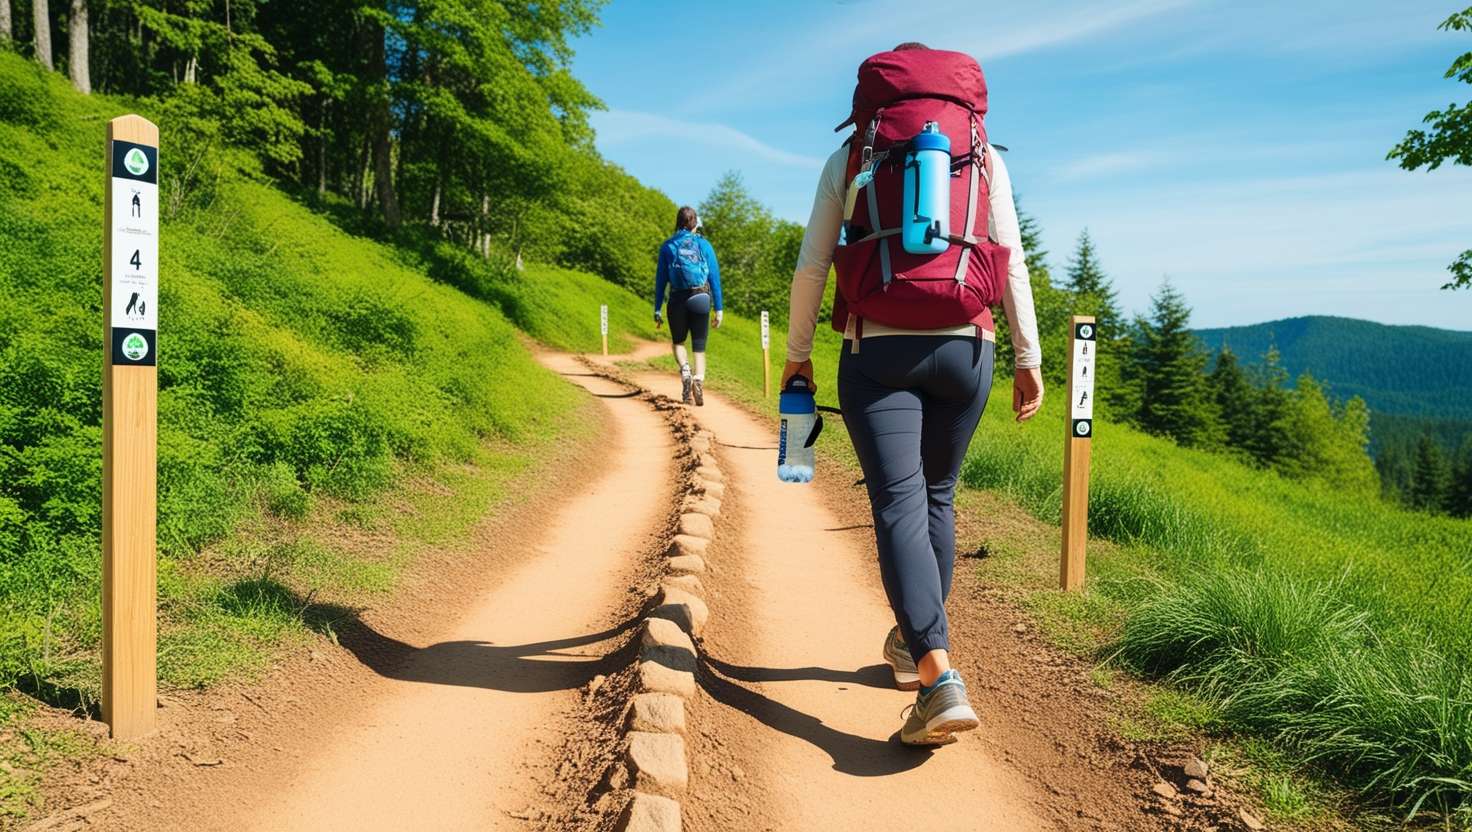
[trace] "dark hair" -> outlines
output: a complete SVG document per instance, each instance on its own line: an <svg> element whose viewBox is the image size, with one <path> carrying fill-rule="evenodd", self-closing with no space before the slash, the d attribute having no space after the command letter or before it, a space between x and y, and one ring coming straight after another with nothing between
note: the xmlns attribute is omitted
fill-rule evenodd
<svg viewBox="0 0 1472 832"><path fill-rule="evenodd" d="M693 230L697 222L697 214L694 208L687 205L679 208L677 212L675 223L675 232L682 230Z"/></svg>
<svg viewBox="0 0 1472 832"><path fill-rule="evenodd" d="M921 42L904 42L894 47L891 51L928 50L931 48Z"/></svg>

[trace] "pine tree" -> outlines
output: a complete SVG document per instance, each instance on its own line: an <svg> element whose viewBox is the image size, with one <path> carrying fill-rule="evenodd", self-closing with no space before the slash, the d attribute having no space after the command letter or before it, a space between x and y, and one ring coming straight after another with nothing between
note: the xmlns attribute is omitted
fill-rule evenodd
<svg viewBox="0 0 1472 832"><path fill-rule="evenodd" d="M1255 459L1253 452L1255 431L1259 420L1259 393L1249 382L1234 353L1225 344L1218 355L1209 380L1212 392L1223 427L1225 442L1232 450Z"/></svg>
<svg viewBox="0 0 1472 832"><path fill-rule="evenodd" d="M1189 327L1191 311L1184 298L1167 280L1153 298L1150 319L1142 323L1137 362L1143 385L1139 421L1145 431L1171 437L1184 446L1209 447L1220 443L1221 433L1215 403L1208 388L1205 373L1206 356Z"/></svg>
<svg viewBox="0 0 1472 832"><path fill-rule="evenodd" d="M1248 446L1250 454L1263 466L1277 468L1288 453L1288 438L1287 434L1292 402L1291 392L1285 387L1289 376L1281 363L1281 355L1274 344L1263 357L1263 362L1255 371L1258 393L1256 407L1254 411L1255 421Z"/></svg>
<svg viewBox="0 0 1472 832"><path fill-rule="evenodd" d="M1017 211L1021 241L1025 256L1025 262L1031 275L1037 275L1051 282L1047 260L1048 252L1043 246L1041 225L1033 215L1023 211L1020 206L1020 196L1014 196L1014 203L1017 203Z"/></svg>
<svg viewBox="0 0 1472 832"><path fill-rule="evenodd" d="M1122 317L1112 283L1102 269L1091 237L1086 229L1080 234L1076 248L1066 270L1066 286L1075 296L1075 314L1095 315L1101 339L1113 339L1122 337Z"/></svg>
<svg viewBox="0 0 1472 832"><path fill-rule="evenodd" d="M1385 441L1376 454L1375 462L1382 484L1382 495L1385 499L1404 505L1409 505L1409 491L1414 472L1413 455L1404 439L1398 437L1389 441Z"/></svg>
<svg viewBox="0 0 1472 832"><path fill-rule="evenodd" d="M1409 503L1413 508L1429 511L1442 511L1447 503L1451 473L1440 447L1430 434L1423 434L1417 444L1413 477L1409 494Z"/></svg>
<svg viewBox="0 0 1472 832"><path fill-rule="evenodd" d="M1018 214L1021 238L1033 296L1040 345L1043 356L1043 370L1046 381L1054 385L1064 383L1066 373L1069 317L1072 313L1073 299L1066 291L1053 285L1042 239L1042 229L1036 218L1022 210L1019 205ZM996 314L996 368L1010 373L1015 364L1009 325L1004 314Z"/></svg>
<svg viewBox="0 0 1472 832"><path fill-rule="evenodd" d="M1472 517L1472 436L1465 438L1458 452L1455 464L1452 468L1452 477L1446 503L1446 512L1457 517Z"/></svg>

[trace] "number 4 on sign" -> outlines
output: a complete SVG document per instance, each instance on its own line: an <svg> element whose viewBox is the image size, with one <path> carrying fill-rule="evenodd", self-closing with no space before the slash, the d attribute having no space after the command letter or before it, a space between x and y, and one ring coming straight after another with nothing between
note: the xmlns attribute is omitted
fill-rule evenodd
<svg viewBox="0 0 1472 832"><path fill-rule="evenodd" d="M141 269L141 250L136 250L128 262L136 269Z"/></svg>

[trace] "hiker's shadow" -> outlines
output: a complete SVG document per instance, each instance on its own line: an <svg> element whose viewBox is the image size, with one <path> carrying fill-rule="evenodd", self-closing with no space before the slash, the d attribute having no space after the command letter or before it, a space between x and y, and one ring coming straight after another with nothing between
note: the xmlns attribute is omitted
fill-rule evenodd
<svg viewBox="0 0 1472 832"><path fill-rule="evenodd" d="M850 671L842 671L816 667L786 668L757 668L732 665L702 654L700 682L705 691L718 702L746 713L769 727L808 742L827 753L833 761L834 770L854 776L869 777L888 776L913 769L925 763L931 756L930 749L900 745L895 734L884 740L842 732L824 723L822 719L799 711L747 687L739 682L816 681L853 684L869 687L892 688L886 668L881 664Z"/></svg>
<svg viewBox="0 0 1472 832"><path fill-rule="evenodd" d="M607 674L621 650L584 651L580 649L615 639L637 623L632 620L600 632L527 644L501 645L486 641L446 641L419 648L380 633L359 619L339 631L339 642L369 668L383 677L404 681L478 688L519 693L534 693L574 689L584 686L598 674Z"/></svg>

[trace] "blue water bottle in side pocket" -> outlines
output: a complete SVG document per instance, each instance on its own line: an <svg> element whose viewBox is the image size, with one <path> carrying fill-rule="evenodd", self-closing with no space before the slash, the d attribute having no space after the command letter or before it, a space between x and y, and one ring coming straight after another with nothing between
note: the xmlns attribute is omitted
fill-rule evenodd
<svg viewBox="0 0 1472 832"><path fill-rule="evenodd" d="M938 254L946 251L949 245L951 202L951 168L950 141L935 122L927 122L922 131L913 138L905 157L903 186L902 245L906 252L917 255Z"/></svg>
<svg viewBox="0 0 1472 832"><path fill-rule="evenodd" d="M792 377L781 392L779 402L780 424L777 466L778 479L784 482L805 483L813 481L815 467L815 443L822 429L822 419L817 412L811 382L799 375Z"/></svg>

